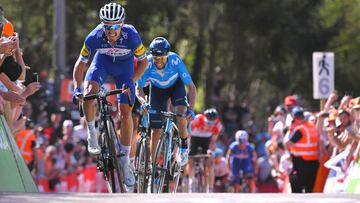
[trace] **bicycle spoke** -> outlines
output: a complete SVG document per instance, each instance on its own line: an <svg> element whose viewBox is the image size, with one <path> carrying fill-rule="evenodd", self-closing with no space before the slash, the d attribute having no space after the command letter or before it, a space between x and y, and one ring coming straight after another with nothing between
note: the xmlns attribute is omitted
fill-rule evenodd
<svg viewBox="0 0 360 203"><path fill-rule="evenodd" d="M163 190L163 186L166 174L166 170L165 165L166 167L165 159L166 159L164 155L166 146L166 140L165 142L166 137L164 133L160 139L156 149L155 160L153 164L153 168L151 186L151 191L154 193L161 193Z"/></svg>

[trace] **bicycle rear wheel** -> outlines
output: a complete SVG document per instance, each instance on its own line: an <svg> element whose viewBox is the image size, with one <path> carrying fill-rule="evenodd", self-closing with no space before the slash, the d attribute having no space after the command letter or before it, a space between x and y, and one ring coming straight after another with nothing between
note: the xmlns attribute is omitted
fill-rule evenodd
<svg viewBox="0 0 360 203"><path fill-rule="evenodd" d="M149 176L148 172L149 164L148 166L149 160L149 150L148 143L146 139L141 139L139 147L137 162L136 164L137 168L137 192L140 193L147 193L147 189Z"/></svg>
<svg viewBox="0 0 360 203"><path fill-rule="evenodd" d="M109 164L109 169L113 169L110 172L111 183L112 185L113 193L117 192L121 192L122 193L126 192L123 183L122 179L122 175L118 159L117 153L120 157L120 152L118 153L115 147L115 143L113 142L119 143L119 141L115 130L114 125L112 120L107 120L106 122L107 128L106 132L108 136L107 135L108 142L110 159ZM115 189L118 188L118 190Z"/></svg>
<svg viewBox="0 0 360 203"><path fill-rule="evenodd" d="M155 158L153 162L151 182L151 192L154 193L162 193L165 180L167 173L167 155L166 153L167 137L165 133L162 133L161 137L160 138L156 149Z"/></svg>

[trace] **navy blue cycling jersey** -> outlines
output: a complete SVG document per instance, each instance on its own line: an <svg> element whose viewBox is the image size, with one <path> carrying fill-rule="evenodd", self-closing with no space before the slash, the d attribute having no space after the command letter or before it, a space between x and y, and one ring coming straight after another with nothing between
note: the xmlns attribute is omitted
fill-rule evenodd
<svg viewBox="0 0 360 203"><path fill-rule="evenodd" d="M93 63L100 64L105 64L109 65L109 61L114 64L119 63L125 64L123 63L127 61L133 60L134 55L140 60L146 57L145 52L145 48L142 43L141 39L137 31L133 26L128 24L124 24L121 31L121 35L114 46L108 43L103 26L101 23L95 29L90 32L86 38L82 49L80 55L83 62L87 63L91 56L95 54L93 61ZM126 71L133 71L133 67L123 67L119 66L114 71L120 74Z"/></svg>
<svg viewBox="0 0 360 203"><path fill-rule="evenodd" d="M169 52L166 65L163 70L158 70L152 60L152 55L148 55L147 58L149 62L149 65L146 70L142 77L139 79L137 83L139 87L144 87L147 81L149 80L151 84L158 88L165 89L169 88L177 82L178 78L182 78L181 79L184 85L189 85L192 81L191 76L187 70L185 65L178 55L173 52Z"/></svg>

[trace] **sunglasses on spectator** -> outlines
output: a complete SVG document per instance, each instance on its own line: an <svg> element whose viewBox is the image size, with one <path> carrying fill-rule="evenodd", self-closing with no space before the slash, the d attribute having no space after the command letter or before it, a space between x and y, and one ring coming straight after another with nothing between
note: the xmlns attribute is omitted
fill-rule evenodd
<svg viewBox="0 0 360 203"><path fill-rule="evenodd" d="M154 62L166 62L167 56L167 55L163 56L154 56L153 59Z"/></svg>
<svg viewBox="0 0 360 203"><path fill-rule="evenodd" d="M122 24L114 24L110 25L106 24L103 24L104 29L107 30L119 30L121 28Z"/></svg>

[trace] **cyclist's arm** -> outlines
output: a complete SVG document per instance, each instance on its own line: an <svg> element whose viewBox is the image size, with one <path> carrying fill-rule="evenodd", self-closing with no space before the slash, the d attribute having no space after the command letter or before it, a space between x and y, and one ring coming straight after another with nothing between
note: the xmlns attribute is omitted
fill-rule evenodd
<svg viewBox="0 0 360 203"><path fill-rule="evenodd" d="M197 90L195 85L192 81L191 83L187 85L188 92L189 104L191 109L194 109L196 100Z"/></svg>
<svg viewBox="0 0 360 203"><path fill-rule="evenodd" d="M81 88L81 87L83 80L86 69L86 63L81 60L81 57L79 57L74 66L73 75L74 89L79 88L77 87Z"/></svg>
<svg viewBox="0 0 360 203"><path fill-rule="evenodd" d="M145 104L146 103L145 94L142 87L137 86L137 88L136 95L138 99L141 104Z"/></svg>
<svg viewBox="0 0 360 203"><path fill-rule="evenodd" d="M231 166L230 162L232 151L231 147L230 150L229 148L226 156L227 164L227 166L230 172L231 170Z"/></svg>
<svg viewBox="0 0 360 203"><path fill-rule="evenodd" d="M259 170L257 164L257 154L255 150L253 150L252 153L252 160L255 171L256 176L257 175Z"/></svg>
<svg viewBox="0 0 360 203"><path fill-rule="evenodd" d="M148 59L147 61L146 57L142 59L137 61L137 67L132 77L133 84L134 83L144 74L146 68L149 64L148 63Z"/></svg>

